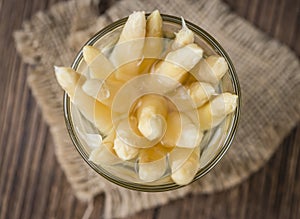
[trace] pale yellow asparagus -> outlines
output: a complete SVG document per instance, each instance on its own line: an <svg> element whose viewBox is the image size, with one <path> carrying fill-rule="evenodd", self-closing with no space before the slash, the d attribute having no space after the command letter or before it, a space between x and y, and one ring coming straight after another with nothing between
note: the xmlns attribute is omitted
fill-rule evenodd
<svg viewBox="0 0 300 219"><path fill-rule="evenodd" d="M54 66L55 74L57 80L59 84L68 95L71 99L73 101L75 94L76 89L81 86L84 81L85 81L85 77L71 68L66 67L62 67Z"/></svg>
<svg viewBox="0 0 300 219"><path fill-rule="evenodd" d="M212 55L207 58L206 61L211 68L214 73L219 80L222 78L227 71L228 70L228 66L226 61L223 57L216 55Z"/></svg>
<svg viewBox="0 0 300 219"><path fill-rule="evenodd" d="M167 148L161 145L162 144L158 144L150 148L145 149L141 149L139 155L139 166L138 170L139 178L144 181L149 182L151 182L160 179L166 171L168 165L166 159L167 153L168 153L173 149L171 148Z"/></svg>
<svg viewBox="0 0 300 219"><path fill-rule="evenodd" d="M162 137L165 131L166 125L165 117L166 119L168 109L167 102L163 97L157 95L153 95L149 94L151 95L146 95L141 98L139 108L137 109L138 127L139 130L143 135L145 137L149 140L154 140Z"/></svg>
<svg viewBox="0 0 300 219"><path fill-rule="evenodd" d="M85 117L87 119L95 125L102 133L107 134L111 131L112 127L111 111L110 108L88 95L83 91L81 86L85 80L85 76L81 75L71 68L65 67L55 67L55 74L58 82L65 91L66 91L74 105L76 105L80 111Z"/></svg>
<svg viewBox="0 0 300 219"><path fill-rule="evenodd" d="M163 36L162 27L162 18L159 11L157 10L156 10L152 12L147 19L146 24L146 37L161 37ZM161 49L160 44L159 46L154 49Z"/></svg>
<svg viewBox="0 0 300 219"><path fill-rule="evenodd" d="M226 61L223 57L216 55L212 55L205 59L202 59L199 64L199 68L198 72L194 73L195 78L200 81L210 83L214 85L217 85L228 69L228 66Z"/></svg>
<svg viewBox="0 0 300 219"><path fill-rule="evenodd" d="M169 77L174 80L180 83L183 83L186 79L188 75L188 71L190 71L199 61L202 57L203 53L203 51L198 45L194 44L189 44L185 46L173 51L169 52L164 60L159 62L155 67L154 73L163 75Z"/></svg>
<svg viewBox="0 0 300 219"><path fill-rule="evenodd" d="M146 37L144 46L143 51L143 60L140 65L140 72L142 73L146 73L150 72L150 69L153 63L159 59L161 55L163 48L163 43L162 18L158 10L156 10L151 13L147 19L146 24Z"/></svg>
<svg viewBox="0 0 300 219"><path fill-rule="evenodd" d="M139 63L142 61L144 43L145 39L146 29L146 21L144 12L134 12L129 16L127 21L125 24L120 36L118 43L116 44L110 57L111 61L118 70L116 73L116 79L126 81L139 74Z"/></svg>
<svg viewBox="0 0 300 219"><path fill-rule="evenodd" d="M129 120L127 114L121 114L117 115L116 113L116 116L113 116L117 134L120 139L127 145L136 148L147 148L152 147L155 143L159 141L159 139L152 141L149 140L142 135L138 129L138 119L134 118L136 117L130 114Z"/></svg>
<svg viewBox="0 0 300 219"><path fill-rule="evenodd" d="M192 120L183 113L180 113L176 111L171 113L170 113L167 118L167 127L166 132L164 136L161 141L163 145L170 146L176 146L186 148L194 148L198 146L202 140L203 134L198 124L193 122Z"/></svg>
<svg viewBox="0 0 300 219"><path fill-rule="evenodd" d="M179 185L186 185L190 183L194 178L199 168L200 147L197 147L191 151L190 149L180 149L177 151L174 150L174 152L170 154L171 171L172 171L171 177L174 182Z"/></svg>
<svg viewBox="0 0 300 219"><path fill-rule="evenodd" d="M92 97L93 97L105 105L111 107L113 99L118 91L124 83L124 81L120 81L116 79L114 74L111 74L107 79L103 80L93 79L89 79L85 81L82 87L82 88L85 92L87 94Z"/></svg>
<svg viewBox="0 0 300 219"><path fill-rule="evenodd" d="M188 86L188 92L191 97L192 100L195 105L196 109L197 108L201 106L207 102L211 97L211 96L216 94L216 92L214 88L211 84L202 82L195 82Z"/></svg>
<svg viewBox="0 0 300 219"><path fill-rule="evenodd" d="M207 130L215 127L219 124L225 119L227 115L235 111L237 104L237 102L238 96L234 94L228 93L222 93L198 109L198 115L200 123L200 127L202 131Z"/></svg>
<svg viewBox="0 0 300 219"><path fill-rule="evenodd" d="M123 160L130 160L134 158L138 155L139 149L130 145L126 144L119 136L117 136L114 141L114 149L118 157L122 159Z"/></svg>
<svg viewBox="0 0 300 219"><path fill-rule="evenodd" d="M84 46L83 49L83 56L84 60L87 64L90 69L90 75L92 79L95 79L104 80L111 74L115 71L115 69L113 65L99 49L93 46Z"/></svg>
<svg viewBox="0 0 300 219"><path fill-rule="evenodd" d="M193 31L190 30L187 26L184 19L182 17L182 26L181 30L177 33L174 34L176 35L173 43L172 44L172 50L175 50L192 43L194 42L194 35Z"/></svg>
<svg viewBox="0 0 300 219"><path fill-rule="evenodd" d="M136 11L138 12L134 12L130 15L129 16L120 35L118 43L125 42L135 39L137 39L145 37L146 20L144 11Z"/></svg>
<svg viewBox="0 0 300 219"><path fill-rule="evenodd" d="M99 165L110 165L118 163L122 161L117 155L114 149L113 150L115 136L115 132L113 131L109 133L109 134L102 142L99 147L95 149L90 153L89 160Z"/></svg>
<svg viewBox="0 0 300 219"><path fill-rule="evenodd" d="M110 107L115 94L124 83L124 81L120 81L115 79L115 75L117 71L113 66L111 62L102 54L100 50L92 46L85 46L83 49L83 56L91 71L91 79L87 79L83 84L82 89L90 96L95 98L102 103Z"/></svg>

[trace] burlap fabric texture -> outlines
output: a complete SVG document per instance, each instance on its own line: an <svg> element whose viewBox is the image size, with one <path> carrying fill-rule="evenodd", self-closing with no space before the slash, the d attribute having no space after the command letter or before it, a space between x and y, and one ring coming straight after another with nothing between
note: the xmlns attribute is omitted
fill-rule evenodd
<svg viewBox="0 0 300 219"><path fill-rule="evenodd" d="M30 64L30 70L28 76L28 82L36 99L42 110L44 118L48 122L55 144L55 151L59 162L74 190L75 195L81 200L90 201L99 193L105 193L105 218L118 217L124 217L141 210L164 204L172 200L190 193L211 193L227 189L240 183L265 164L283 139L300 118L300 67L298 58L285 46L270 38L236 15L221 0L199 1L195 0L183 1L179 0L169 1L139 1L129 0L119 1L102 15L98 16L98 1L87 0L64 2L53 6L49 11L37 13L32 19L24 24L23 29L15 33L16 47L25 62ZM75 149L68 135L63 119L62 100L63 92L55 80L53 69L53 65L60 65L69 66L81 46L95 33L108 24L118 19L129 15L132 11L139 10L150 12L154 9L159 9L162 13L181 16L205 29L215 37L228 52L234 62L242 88L242 113L238 132L230 150L218 165L202 179L184 188L174 191L154 194L131 191L112 184L99 176L86 164Z"/></svg>

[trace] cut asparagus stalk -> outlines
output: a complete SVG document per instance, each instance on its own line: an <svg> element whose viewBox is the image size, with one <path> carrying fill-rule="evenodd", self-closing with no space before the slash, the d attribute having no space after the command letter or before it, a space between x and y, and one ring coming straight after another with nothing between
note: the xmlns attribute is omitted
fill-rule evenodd
<svg viewBox="0 0 300 219"><path fill-rule="evenodd" d="M219 124L224 120L227 115L235 111L237 104L237 100L238 96L233 94L227 93L222 93L198 109L198 115L200 123L200 126L201 130L207 130L213 128Z"/></svg>
<svg viewBox="0 0 300 219"><path fill-rule="evenodd" d="M160 14L158 10L156 10L152 12L147 19L146 26L146 37L157 37L161 38L163 36L162 27L162 19ZM155 49L161 49L161 45L157 45L159 46L154 48Z"/></svg>
<svg viewBox="0 0 300 219"><path fill-rule="evenodd" d="M124 84L124 81L120 81L115 79L114 75L110 75L106 80L102 81L103 80L93 79L89 79L85 81L82 87L86 94L96 99L105 105L111 107L113 99L114 99L115 95L123 84Z"/></svg>
<svg viewBox="0 0 300 219"><path fill-rule="evenodd" d="M115 76L117 69L115 69L110 61L102 54L100 50L92 46L85 46L83 49L83 55L84 59L87 63L91 70L91 79L86 80L83 85L82 88L89 96L93 97L98 100L102 103L108 106L111 106L112 101L115 94L118 90L124 83L124 81L119 81L115 79Z"/></svg>
<svg viewBox="0 0 300 219"><path fill-rule="evenodd" d="M91 78L93 78L101 80L105 80L109 75L113 73L115 69L113 65L105 56L100 50L95 47L91 46L84 46L83 49L83 57L89 68L90 68Z"/></svg>
<svg viewBox="0 0 300 219"><path fill-rule="evenodd" d="M123 143L129 146L136 148L147 148L151 147L156 143L154 143L151 141L150 141L142 135L141 134L137 127L137 121L133 121L132 119L122 118L124 119L121 118L117 125L116 131L119 138L122 139Z"/></svg>
<svg viewBox="0 0 300 219"><path fill-rule="evenodd" d="M89 147L94 148L98 148L102 141L102 136L99 134L94 133L90 133L80 130L78 126L77 125L77 130L79 137L89 145Z"/></svg>
<svg viewBox="0 0 300 219"><path fill-rule="evenodd" d="M147 95L141 98L141 104L139 108L137 109L138 127L139 131L148 139L151 141L162 137L165 131L166 125L165 118L166 118L168 107L167 109L167 104L166 100L162 97L155 95Z"/></svg>
<svg viewBox="0 0 300 219"><path fill-rule="evenodd" d="M108 89L103 80L93 79L87 79L82 86L83 91L90 96L102 102L104 100L108 98L110 94L109 90Z"/></svg>
<svg viewBox="0 0 300 219"><path fill-rule="evenodd" d="M188 75L188 71L190 71L199 61L202 57L203 53L203 51L198 45L194 44L190 44L174 51L169 52L166 57L164 61L159 62L155 67L154 73L155 73L167 76L176 81L180 83L184 82Z"/></svg>
<svg viewBox="0 0 300 219"><path fill-rule="evenodd" d="M194 148L198 146L202 140L203 134L200 130L200 128L198 124L194 124L185 114L176 112L173 112L167 116L167 129L165 134L162 140L162 144L164 145L168 145L181 147L186 148Z"/></svg>
<svg viewBox="0 0 300 219"><path fill-rule="evenodd" d="M131 146L127 144L118 136L117 136L114 141L114 149L118 157L122 159L123 160L130 160L134 158L138 155L139 149L135 147Z"/></svg>
<svg viewBox="0 0 300 219"><path fill-rule="evenodd" d="M153 63L157 61L160 57L162 53L163 47L163 40L162 35L163 37L162 26L162 19L160 14L158 10L154 10L147 19L146 26L146 36L145 43L143 51L143 60L140 66L140 72L144 73L148 73Z"/></svg>
<svg viewBox="0 0 300 219"><path fill-rule="evenodd" d="M227 71L228 70L228 66L226 61L223 57L215 55L211 55L213 56L209 56L206 60L207 64L212 68L212 70L218 79L219 81L222 78Z"/></svg>
<svg viewBox="0 0 300 219"><path fill-rule="evenodd" d="M65 90L73 102L73 100L77 87L80 87L82 83L85 79L85 77L77 72L71 68L66 67L62 67L54 66L54 67L56 78L61 87Z"/></svg>
<svg viewBox="0 0 300 219"><path fill-rule="evenodd" d="M121 162L121 160L116 154L113 148L114 145L115 133L113 130L102 142L99 147L93 150L90 154L89 160L99 165L110 165L115 164Z"/></svg>
<svg viewBox="0 0 300 219"><path fill-rule="evenodd" d="M193 72L195 78L200 81L210 83L214 85L217 85L228 69L228 67L227 63L224 58L219 56L213 55L214 56L209 56L206 60L202 59L199 64L199 68L198 72L195 73Z"/></svg>
<svg viewBox="0 0 300 219"><path fill-rule="evenodd" d="M111 131L112 127L111 110L100 102L93 98L87 95L82 89L82 84L84 80L85 82L85 77L81 75L71 68L63 67L55 67L55 74L58 81L62 88L66 91L74 105L76 105L80 111L85 117L87 119L91 122L95 124L95 125L102 133L107 134Z"/></svg>
<svg viewBox="0 0 300 219"><path fill-rule="evenodd" d="M193 179L195 176L197 172L199 167L200 147L197 147L191 151L190 149L179 149L175 150L170 154L170 158L171 168L172 172L171 177L174 182L179 185L186 185L190 183Z"/></svg>
<svg viewBox="0 0 300 219"><path fill-rule="evenodd" d="M207 102L210 98L211 96L216 94L216 92L213 86L207 83L201 82L193 82L189 87L188 92L192 99L195 104L196 108L200 107L201 106Z"/></svg>
<svg viewBox="0 0 300 219"><path fill-rule="evenodd" d="M145 33L146 23L145 15L144 11L136 11L138 12L133 12L128 18L127 22L125 24L120 36L118 43L125 42L129 41L134 39L143 38L145 37Z"/></svg>
<svg viewBox="0 0 300 219"><path fill-rule="evenodd" d="M146 21L144 12L133 12L129 17L120 35L119 41L115 46L110 58L115 67L120 68L116 73L116 79L126 81L137 75L139 72L139 64L141 61L143 54L143 50L145 38L146 28Z"/></svg>
<svg viewBox="0 0 300 219"><path fill-rule="evenodd" d="M161 144L158 144L150 148L140 150L139 159L139 167L138 171L139 177L142 180L147 182L151 182L159 179L162 177L166 170L168 165L167 164L166 157L167 153L171 151L171 148L167 148L162 146Z"/></svg>
<svg viewBox="0 0 300 219"><path fill-rule="evenodd" d="M185 46L194 42L194 35L193 31L190 30L187 26L184 19L182 17L182 29L177 33L175 33L176 36L174 41L172 45L172 50L176 50L184 46Z"/></svg>

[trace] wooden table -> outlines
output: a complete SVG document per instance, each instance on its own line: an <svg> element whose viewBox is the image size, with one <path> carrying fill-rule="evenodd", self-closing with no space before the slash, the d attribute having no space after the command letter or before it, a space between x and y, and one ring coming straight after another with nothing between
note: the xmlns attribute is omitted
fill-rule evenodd
<svg viewBox="0 0 300 219"><path fill-rule="evenodd" d="M28 66L22 62L15 49L12 35L13 31L20 28L23 21L29 18L39 10L44 10L60 0L0 0L0 103L0 219L17 218L61 218L66 219L81 218L86 208L86 204L80 202L73 196L71 188L55 158L53 142L48 127L43 120L41 113L26 83L26 77ZM244 183L230 190L211 195L188 196L164 206L142 212L130 218L154 218L158 219L173 218L282 218L300 218L300 123L284 140L278 150L266 166ZM300 56L300 1L286 0L252 0L227 0L232 9L260 28L289 46ZM104 197L100 195L96 200L94 209L91 218L101 218L104 204ZM115 0L102 1L102 6L109 7Z"/></svg>

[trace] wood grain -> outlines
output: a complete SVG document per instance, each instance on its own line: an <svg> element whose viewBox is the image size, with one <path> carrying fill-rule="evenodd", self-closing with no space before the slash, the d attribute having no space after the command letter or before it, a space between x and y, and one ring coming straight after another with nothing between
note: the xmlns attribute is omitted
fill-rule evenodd
<svg viewBox="0 0 300 219"><path fill-rule="evenodd" d="M60 0L0 0L0 49L1 53L0 64L0 192L0 219L17 218L62 218L67 219L81 218L86 210L87 205L76 200L68 183L54 156L54 145L48 128L43 119L40 111L26 83L27 67L16 53L12 36L13 31L20 28L23 21L30 18L37 11L46 9ZM300 218L300 124L299 124L282 143L279 149L265 167L241 185L226 191L212 195L187 196L186 198L174 201L167 205L141 212L129 218L157 219L172 218L293 218ZM233 11L244 17L269 35L278 39L292 49L299 57L300 53L300 0L267 0L263 1L255 0L227 0ZM95 201L91 218L102 218L104 206L104 198L101 194ZM99 8L99 14L104 12L106 8L111 6L117 0L101 1Z"/></svg>

